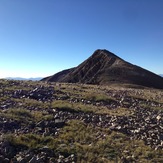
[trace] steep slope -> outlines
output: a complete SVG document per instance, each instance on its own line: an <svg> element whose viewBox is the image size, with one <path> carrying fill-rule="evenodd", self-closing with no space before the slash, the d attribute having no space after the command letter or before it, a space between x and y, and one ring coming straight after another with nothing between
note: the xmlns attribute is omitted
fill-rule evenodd
<svg viewBox="0 0 163 163"><path fill-rule="evenodd" d="M91 57L90 57L78 66L77 67L62 71L49 77L44 78L42 81L59 82L76 83L97 84L104 85L112 83L134 84L144 86L158 88L163 88L163 78L149 71L125 61L114 54L106 50L96 50Z"/></svg>
<svg viewBox="0 0 163 163"><path fill-rule="evenodd" d="M66 75L75 69L73 68L69 69L67 69L59 72L51 76L46 77L41 80L42 81L56 82L62 82L62 81L65 76Z"/></svg>

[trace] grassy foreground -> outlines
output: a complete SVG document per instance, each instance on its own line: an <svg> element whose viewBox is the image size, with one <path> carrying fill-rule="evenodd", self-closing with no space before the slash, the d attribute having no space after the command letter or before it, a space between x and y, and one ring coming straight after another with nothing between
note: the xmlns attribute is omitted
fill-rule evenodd
<svg viewBox="0 0 163 163"><path fill-rule="evenodd" d="M163 139L161 134L162 128L163 94L163 90L158 90L154 89L124 86L113 85L109 86L105 86L57 83L49 83L26 81L0 80L0 141L2 145L0 147L0 156L9 161L31 160L34 155L40 158L43 157L41 162L90 162L94 163L111 162L163 162ZM138 124L131 128L130 123L137 122L144 124L146 129L143 130ZM28 160L27 155L31 155ZM153 133L157 134L152 137ZM153 140L147 140L151 138Z"/></svg>

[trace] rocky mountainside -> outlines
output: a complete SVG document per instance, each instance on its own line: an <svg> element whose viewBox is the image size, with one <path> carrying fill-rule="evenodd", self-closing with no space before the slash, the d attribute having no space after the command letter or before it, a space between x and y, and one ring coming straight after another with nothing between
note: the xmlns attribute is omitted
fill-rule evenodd
<svg viewBox="0 0 163 163"><path fill-rule="evenodd" d="M100 85L117 84L133 84L148 87L150 87L162 89L163 87L163 78L149 71L125 61L114 54L106 50L96 50L89 58L79 65L77 67L65 70L53 75L49 77L43 78L42 81L56 82L75 83L96 84Z"/></svg>

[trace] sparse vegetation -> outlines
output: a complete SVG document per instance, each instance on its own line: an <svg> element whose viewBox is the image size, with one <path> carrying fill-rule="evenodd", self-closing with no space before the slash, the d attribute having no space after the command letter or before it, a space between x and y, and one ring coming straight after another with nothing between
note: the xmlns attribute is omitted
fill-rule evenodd
<svg viewBox="0 0 163 163"><path fill-rule="evenodd" d="M85 98L92 101L101 102L111 103L112 102L116 102L116 100L112 98L107 96L108 95L103 94L99 94L95 92L91 93L87 94L86 93Z"/></svg>
<svg viewBox="0 0 163 163"><path fill-rule="evenodd" d="M88 126L83 123L79 121L73 120L68 123L60 132L60 134L56 137L51 137L49 136L45 137L33 134L27 134L21 135L16 137L12 135L6 135L5 139L10 142L14 146L21 146L27 149L32 149L34 150L42 148L45 146L54 151L55 154L57 155L61 154L65 156L69 156L70 154L74 154L77 158L77 162L104 162L119 161L126 157L129 162L135 161L139 161L150 162L161 159L162 157L163 151L154 151L149 147L144 144L143 141L135 140L131 140L123 134L115 132L111 132L111 131L107 129L95 128ZM106 135L101 138L100 135Z"/></svg>
<svg viewBox="0 0 163 163"><path fill-rule="evenodd" d="M140 124L133 124L139 122L145 125L145 119L147 120L147 124L154 123L155 127L153 130L162 130L158 127L162 125L163 92L163 90L123 88L119 86L115 87L90 85L70 84L47 83L37 82L0 80L0 123L1 127L0 142L6 142L13 153L1 154L10 159L16 159L16 155L20 152L24 153L28 151L34 155L41 155L41 151L46 150L48 157L43 156L47 159L50 157L53 162L56 162L63 157L63 159L72 159L76 162L126 162L162 162L163 160L162 156L163 152L161 144L162 135L160 131L157 135L161 138L155 141L160 142L158 145L152 144L144 139L139 134L141 131L143 136L147 133ZM29 96L24 96L23 91L19 91L17 90L24 90ZM44 88L46 88L54 92L49 95L49 92ZM39 99L43 93L46 98ZM140 119L143 113L146 117L144 119ZM123 127L131 123L133 123L128 128ZM41 95L34 93L38 89ZM134 123L134 118L140 118L136 121ZM149 122L150 118L153 119Z"/></svg>

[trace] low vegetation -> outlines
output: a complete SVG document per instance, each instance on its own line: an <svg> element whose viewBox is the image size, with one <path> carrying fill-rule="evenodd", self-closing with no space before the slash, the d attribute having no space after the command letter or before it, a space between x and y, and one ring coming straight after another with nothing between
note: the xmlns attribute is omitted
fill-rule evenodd
<svg viewBox="0 0 163 163"><path fill-rule="evenodd" d="M122 126L128 125L132 122L131 118L137 118L137 113L140 109L141 114L147 115L147 121L149 121L151 115L151 122L155 122L155 130L158 123L162 128L163 95L163 91L154 89L144 89L118 86L114 87L105 86L72 84L49 83L25 81L0 80L0 144L0 155L10 160L20 158L20 152L25 157L31 153L39 158L43 150L46 154L45 158L58 163L60 159L64 162L71 159L75 162L90 162L94 163L117 162L163 162L162 137L161 133L158 134L160 144L151 144L144 139L133 134L139 132L139 127L123 130ZM10 149L6 154L2 147L4 142L9 145L4 150ZM141 119L139 123L143 123ZM142 131L142 135L146 135ZM125 122L122 121L124 117Z"/></svg>

